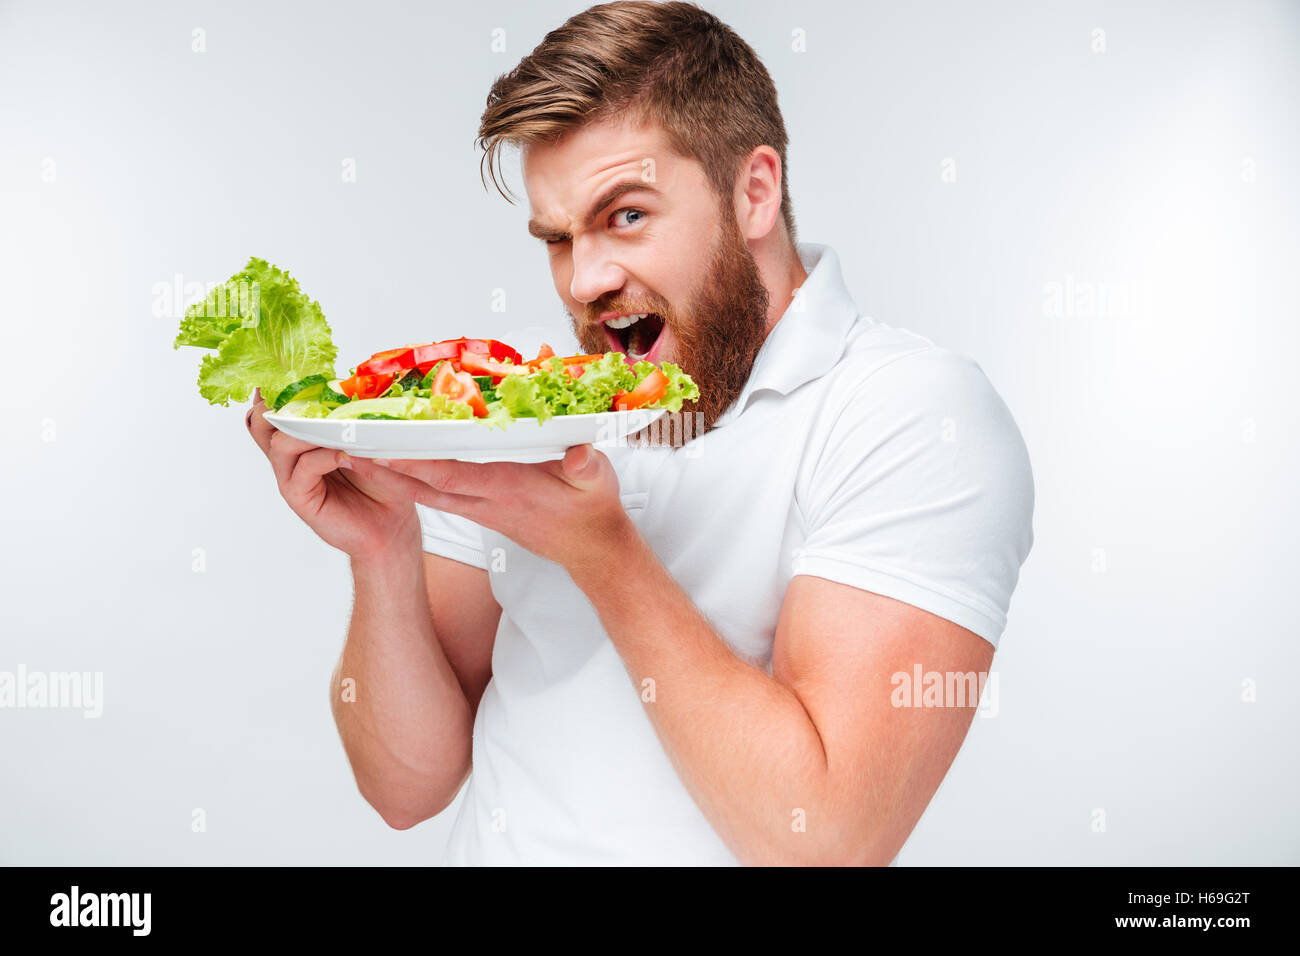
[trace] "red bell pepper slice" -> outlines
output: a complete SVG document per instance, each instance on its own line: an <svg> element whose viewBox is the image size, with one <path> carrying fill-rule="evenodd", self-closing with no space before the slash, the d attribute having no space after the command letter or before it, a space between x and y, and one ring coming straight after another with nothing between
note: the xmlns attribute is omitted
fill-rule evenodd
<svg viewBox="0 0 1300 956"><path fill-rule="evenodd" d="M414 349L407 347L377 353L357 367L357 375L367 375L400 374L416 366Z"/></svg>
<svg viewBox="0 0 1300 956"><path fill-rule="evenodd" d="M448 342L434 343L416 347L413 351L415 364L422 376L427 375L437 362L447 359L458 360L461 350L461 340L453 340Z"/></svg>
<svg viewBox="0 0 1300 956"><path fill-rule="evenodd" d="M422 375L426 375L439 360L450 359L460 367L462 355L466 352L487 356L496 361L503 362L508 359L516 365L524 364L521 355L510 346L497 340L468 339L464 336L415 347L415 363Z"/></svg>
<svg viewBox="0 0 1300 956"><path fill-rule="evenodd" d="M517 350L504 343L494 339L482 340L470 339L464 341L464 349L473 353L486 354L498 362L505 362L508 358L511 363L517 366L525 364L522 356Z"/></svg>
<svg viewBox="0 0 1300 956"><path fill-rule="evenodd" d="M603 352L598 354L576 355L564 357L560 360L566 368L570 366L586 364L603 358ZM535 358L525 364L531 369L549 369L554 355Z"/></svg>
<svg viewBox="0 0 1300 956"><path fill-rule="evenodd" d="M527 365L519 364L508 364L494 360L487 353L478 353L471 351L467 347L461 354L459 362L461 370L474 375L492 375L494 386L500 383L506 376L514 374L526 374L530 370Z"/></svg>

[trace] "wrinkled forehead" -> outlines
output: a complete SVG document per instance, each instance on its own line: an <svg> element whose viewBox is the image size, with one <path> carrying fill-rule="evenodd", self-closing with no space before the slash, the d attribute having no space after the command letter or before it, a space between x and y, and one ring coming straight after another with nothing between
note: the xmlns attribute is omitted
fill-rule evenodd
<svg viewBox="0 0 1300 956"><path fill-rule="evenodd" d="M616 117L579 126L554 142L528 144L521 149L521 163L525 188L534 218L550 220L576 214L576 208L603 189L622 179L639 179L644 182L653 183L676 174L681 166L693 162L673 149L664 130L656 124Z"/></svg>

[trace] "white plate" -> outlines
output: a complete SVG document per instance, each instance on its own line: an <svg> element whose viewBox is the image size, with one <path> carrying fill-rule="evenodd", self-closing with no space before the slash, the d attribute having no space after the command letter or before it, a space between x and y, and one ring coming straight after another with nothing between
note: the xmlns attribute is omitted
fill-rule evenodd
<svg viewBox="0 0 1300 956"><path fill-rule="evenodd" d="M305 418L267 413L266 420L288 435L319 446L343 450L356 457L392 459L458 459L482 462L491 461L536 462L561 458L569 447L586 443L609 448L660 418L665 409L624 411L554 417L541 424L535 419L520 419L509 423L504 430L469 420L439 421Z"/></svg>

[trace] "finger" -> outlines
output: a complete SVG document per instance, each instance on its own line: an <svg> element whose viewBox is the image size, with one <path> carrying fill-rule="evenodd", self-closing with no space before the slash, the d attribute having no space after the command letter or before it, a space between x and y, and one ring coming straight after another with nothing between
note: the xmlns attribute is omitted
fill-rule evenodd
<svg viewBox="0 0 1300 956"><path fill-rule="evenodd" d="M367 464L369 460L354 458L339 450L327 448L314 448L298 455L285 485L286 499L292 495L305 495L313 489L321 477L337 469L349 470L362 481L362 485L352 482L363 494L386 503L392 501L410 501L414 492L420 490L420 483L408 477L391 473L388 469Z"/></svg>
<svg viewBox="0 0 1300 956"><path fill-rule="evenodd" d="M304 497L316 487L322 477L338 469L341 452L326 448L317 448L297 455L288 478L282 485L282 494L290 502Z"/></svg>
<svg viewBox="0 0 1300 956"><path fill-rule="evenodd" d="M589 443L570 447L562 460L556 463L554 474L570 488L580 491L586 491L601 488L610 481L617 483L617 478L607 457Z"/></svg>
<svg viewBox="0 0 1300 956"><path fill-rule="evenodd" d="M292 436L271 426L272 430L271 439L278 454L282 452L296 455L322 447L318 445Z"/></svg>
<svg viewBox="0 0 1300 956"><path fill-rule="evenodd" d="M268 455L278 484L283 487L289 480L300 456L319 447L292 437L273 427L268 442Z"/></svg>
<svg viewBox="0 0 1300 956"><path fill-rule="evenodd" d="M433 488L423 479L406 474L392 467L396 462L381 466L376 460L348 456L348 466L359 476L368 481L373 481L401 497L437 510L457 514L479 523L486 517L484 499L471 495L452 493ZM427 464L424 462L407 462L407 464Z"/></svg>
<svg viewBox="0 0 1300 956"><path fill-rule="evenodd" d="M266 410L265 404L260 397L260 392L255 391L253 404L245 418L246 424L254 440L265 454L270 455L270 442L275 427L263 417Z"/></svg>
<svg viewBox="0 0 1300 956"><path fill-rule="evenodd" d="M515 463L496 462L488 463L468 462L448 459L426 460L399 459L390 461L388 467L392 470L422 481L435 491L451 494L478 497L500 497L510 492L514 474L510 466Z"/></svg>
<svg viewBox="0 0 1300 956"><path fill-rule="evenodd" d="M587 487L599 480L601 465L593 446L589 443L570 447L562 460L561 475L568 483L577 487Z"/></svg>
<svg viewBox="0 0 1300 956"><path fill-rule="evenodd" d="M263 412L253 414L254 421L260 421L267 431L266 440L266 450L278 483L284 485L292 475L298 456L321 447L313 443L296 438L278 429L264 418Z"/></svg>

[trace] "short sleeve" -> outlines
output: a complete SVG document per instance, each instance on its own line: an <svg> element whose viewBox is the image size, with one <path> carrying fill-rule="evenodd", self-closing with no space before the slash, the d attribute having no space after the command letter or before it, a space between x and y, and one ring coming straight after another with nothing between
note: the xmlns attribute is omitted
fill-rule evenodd
<svg viewBox="0 0 1300 956"><path fill-rule="evenodd" d="M424 551L458 561L482 569L487 570L481 526L461 516L439 511L416 503L417 514L421 523Z"/></svg>
<svg viewBox="0 0 1300 956"><path fill-rule="evenodd" d="M801 480L796 496L805 525L804 543L793 555L792 573L817 576L903 601L969 629L996 646L1006 625L1011 596L1032 543L1033 482L1027 448L1010 412L976 362L955 352L937 347L908 354L882 366L850 388Z"/></svg>

